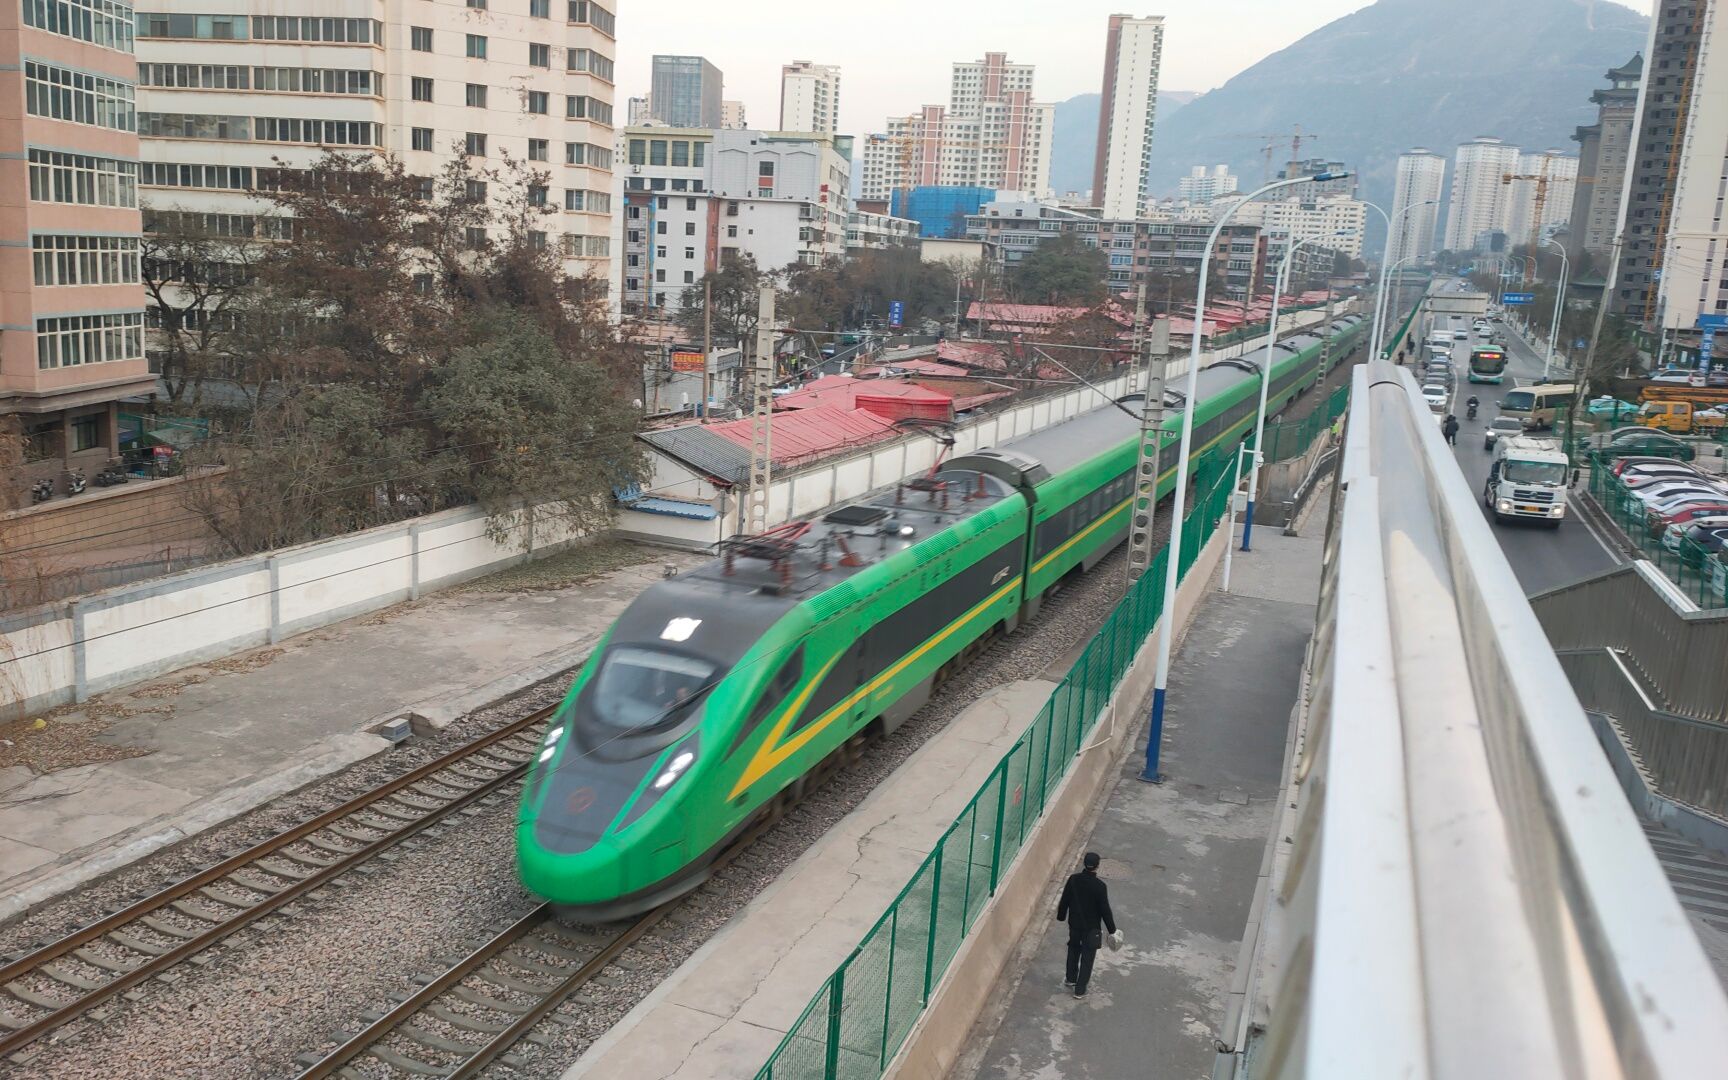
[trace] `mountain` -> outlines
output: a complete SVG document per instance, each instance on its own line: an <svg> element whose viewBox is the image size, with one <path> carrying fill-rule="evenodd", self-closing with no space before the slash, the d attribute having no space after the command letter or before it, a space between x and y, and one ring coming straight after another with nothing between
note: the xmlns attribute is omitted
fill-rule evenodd
<svg viewBox="0 0 1728 1080"><path fill-rule="evenodd" d="M1056 104L1052 145L1051 187L1059 195L1070 191L1085 192L1093 182L1098 119L1101 97L1099 93L1084 93ZM1180 109L1200 96L1199 92L1160 90L1156 118L1160 124Z"/></svg>
<svg viewBox="0 0 1728 1080"><path fill-rule="evenodd" d="M1423 145L1449 158L1458 144L1479 135L1493 135L1530 149L1571 148L1574 127L1595 121L1589 94L1604 83L1603 74L1646 47L1648 18L1607 0L1380 0L1371 6L1336 20L1259 62L1170 116L1161 115L1154 142L1150 191L1174 195L1177 180L1194 164L1229 163L1247 189L1258 186L1265 174L1262 133L1313 132L1318 136L1302 154L1344 161L1360 177L1360 195L1389 208L1398 153ZM1290 155L1287 137L1273 153L1274 175Z"/></svg>

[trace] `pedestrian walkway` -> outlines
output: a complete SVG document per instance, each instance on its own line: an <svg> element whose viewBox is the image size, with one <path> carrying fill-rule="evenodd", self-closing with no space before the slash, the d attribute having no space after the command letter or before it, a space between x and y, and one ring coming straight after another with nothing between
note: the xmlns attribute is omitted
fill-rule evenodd
<svg viewBox="0 0 1728 1080"><path fill-rule="evenodd" d="M420 728L439 727L578 663L625 605L662 573L662 564L693 565L698 557L625 545L612 550L612 564L635 563L603 573L583 571L582 555L559 556L318 630L282 642L105 694L49 714L44 728L16 731L0 774L0 919L389 747L368 729L391 717L413 712Z"/></svg>
<svg viewBox="0 0 1728 1080"><path fill-rule="evenodd" d="M1199 610L1171 668L1161 786L1139 782L1142 758L1130 754L1089 835L1049 888L1050 922L1027 956L1019 984L980 1029L955 1075L962 1080L1118 1080L1128 1077L1199 1077L1209 1074L1242 933L1248 918L1281 780L1281 769L1319 582L1322 542L1317 521L1311 537L1285 537L1266 529L1256 531L1252 553L1235 552L1230 593L1213 592ZM1077 1001L1063 984L1067 927L1052 921L1060 886L1084 850L1098 851L1117 924L1126 936L1122 951L1100 951L1088 996Z"/></svg>

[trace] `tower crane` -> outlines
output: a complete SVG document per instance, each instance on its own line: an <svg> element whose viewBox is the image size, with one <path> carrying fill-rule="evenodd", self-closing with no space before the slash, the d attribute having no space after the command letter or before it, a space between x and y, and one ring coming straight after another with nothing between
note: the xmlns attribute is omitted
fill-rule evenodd
<svg viewBox="0 0 1728 1080"><path fill-rule="evenodd" d="M1290 161L1301 161L1301 146L1304 141L1310 141L1322 138L1317 135L1303 132L1301 125L1293 125L1293 131L1286 133L1243 133L1231 137L1238 138L1253 138L1267 140L1261 150L1264 156L1264 173L1263 182L1270 182L1272 175L1272 159L1280 141L1286 139L1290 140Z"/></svg>
<svg viewBox="0 0 1728 1080"><path fill-rule="evenodd" d="M1552 179L1548 174L1551 158L1544 156L1540 171L1535 174L1503 173L1502 184L1508 186L1519 181L1534 182L1535 192L1527 241L1527 251L1533 255L1537 252L1541 242L1541 232L1548 193L1548 186ZM1526 260L1524 284L1531 285L1533 278L1533 262Z"/></svg>

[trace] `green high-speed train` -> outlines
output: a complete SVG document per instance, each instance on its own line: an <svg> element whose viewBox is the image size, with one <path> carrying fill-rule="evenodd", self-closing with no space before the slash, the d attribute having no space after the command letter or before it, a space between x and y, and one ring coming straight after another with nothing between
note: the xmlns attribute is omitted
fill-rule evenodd
<svg viewBox="0 0 1728 1080"><path fill-rule="evenodd" d="M528 889L588 919L617 918L648 909L698 885L727 845L855 736L875 728L890 732L925 704L937 684L991 634L1013 632L1064 578L1087 570L1126 537L1139 426L1124 410L1104 406L1034 434L949 460L935 475L759 537L734 538L708 565L650 586L626 609L595 648L552 721L525 787L516 834L519 875ZM1193 459L1212 448L1237 446L1252 434L1264 350L1213 364L1198 375ZM1326 338L1335 364L1353 351L1364 328L1358 315L1278 343L1270 360L1270 414L1317 381ZM1174 489L1177 447L1172 439L1160 457L1159 497ZM1182 402L1172 393L1165 427L1179 432Z"/></svg>

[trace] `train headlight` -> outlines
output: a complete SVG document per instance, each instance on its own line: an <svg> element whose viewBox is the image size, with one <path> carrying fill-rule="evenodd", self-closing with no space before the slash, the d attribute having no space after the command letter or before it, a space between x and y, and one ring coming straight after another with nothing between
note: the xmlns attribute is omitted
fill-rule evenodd
<svg viewBox="0 0 1728 1080"><path fill-rule="evenodd" d="M551 758L556 752L556 745L548 745L543 749L538 758L538 762L543 764Z"/></svg>
<svg viewBox="0 0 1728 1080"><path fill-rule="evenodd" d="M544 741L545 745L549 747L555 746L564 733L564 726L560 724L552 727L547 731Z"/></svg>
<svg viewBox="0 0 1728 1080"><path fill-rule="evenodd" d="M687 749L680 752L672 758L664 771L654 779L652 786L655 791L662 791L671 786L693 763L696 758L696 753L692 750Z"/></svg>

